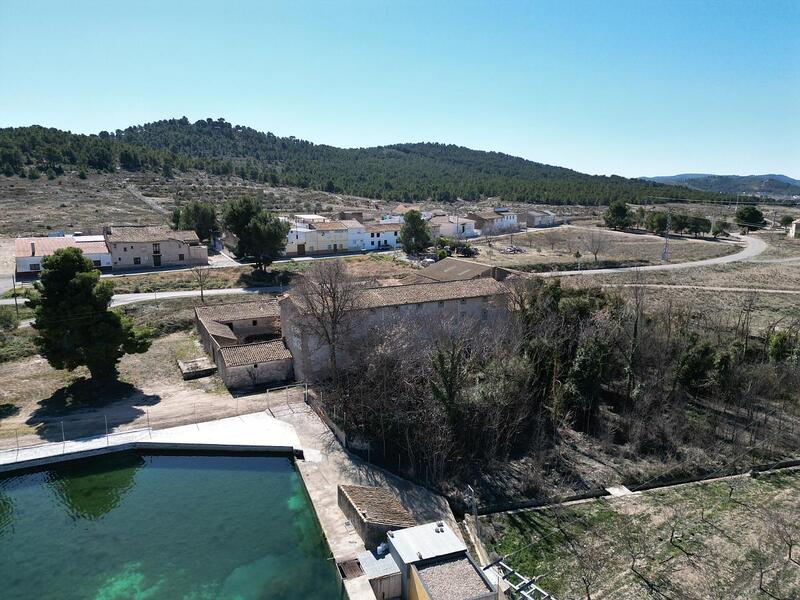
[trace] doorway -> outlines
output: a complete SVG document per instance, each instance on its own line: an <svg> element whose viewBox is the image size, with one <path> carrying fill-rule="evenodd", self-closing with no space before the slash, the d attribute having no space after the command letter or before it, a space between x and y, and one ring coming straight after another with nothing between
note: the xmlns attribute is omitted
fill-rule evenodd
<svg viewBox="0 0 800 600"><path fill-rule="evenodd" d="M160 267L161 265L161 255L153 255L153 263L154 267Z"/></svg>
<svg viewBox="0 0 800 600"><path fill-rule="evenodd" d="M305 244L298 244L297 247L297 254L298 256L302 256L305 255Z"/></svg>

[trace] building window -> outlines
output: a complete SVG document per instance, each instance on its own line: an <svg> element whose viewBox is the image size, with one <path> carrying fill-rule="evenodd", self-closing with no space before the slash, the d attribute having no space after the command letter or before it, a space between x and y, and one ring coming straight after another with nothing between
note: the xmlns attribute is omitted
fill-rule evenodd
<svg viewBox="0 0 800 600"><path fill-rule="evenodd" d="M439 307L444 307L445 303L444 301L439 301L438 304Z"/></svg>
<svg viewBox="0 0 800 600"><path fill-rule="evenodd" d="M101 267L101 261L99 260L93 260L93 266L98 268Z"/></svg>
<svg viewBox="0 0 800 600"><path fill-rule="evenodd" d="M396 231L393 232L394 236L397 236L398 232Z"/></svg>
<svg viewBox="0 0 800 600"><path fill-rule="evenodd" d="M123 251L126 252L127 252L127 247L123 246Z"/></svg>
<svg viewBox="0 0 800 600"><path fill-rule="evenodd" d="M183 255L182 253L178 255L178 260L180 261L184 261L184 253Z"/></svg>
<svg viewBox="0 0 800 600"><path fill-rule="evenodd" d="M423 307L423 304L421 303L416 303L416 308L419 309Z"/></svg>
<svg viewBox="0 0 800 600"><path fill-rule="evenodd" d="M153 254L160 254L160 243L153 243L152 247L153 249Z"/></svg>
<svg viewBox="0 0 800 600"><path fill-rule="evenodd" d="M140 265L141 263L141 258L139 257L134 257L133 260L133 264L136 265Z"/></svg>
<svg viewBox="0 0 800 600"><path fill-rule="evenodd" d="M370 235L371 238L374 238L374 234L375 236L374 232L371 232Z"/></svg>
<svg viewBox="0 0 800 600"><path fill-rule="evenodd" d="M374 241L369 242L371 243L371 246L374 246Z"/></svg>
<svg viewBox="0 0 800 600"><path fill-rule="evenodd" d="M462 299L464 298L460 299L460 304L464 305L465 303L466 305L466 299Z"/></svg>
<svg viewBox="0 0 800 600"><path fill-rule="evenodd" d="M258 364L254 364L253 367L253 369L257 370L258 368Z"/></svg>
<svg viewBox="0 0 800 600"><path fill-rule="evenodd" d="M30 271L39 271L40 269L40 264L38 263L31 263L30 266Z"/></svg>
<svg viewBox="0 0 800 600"><path fill-rule="evenodd" d="M257 320L253 320L252 323L253 326L256 326L258 322Z"/></svg>

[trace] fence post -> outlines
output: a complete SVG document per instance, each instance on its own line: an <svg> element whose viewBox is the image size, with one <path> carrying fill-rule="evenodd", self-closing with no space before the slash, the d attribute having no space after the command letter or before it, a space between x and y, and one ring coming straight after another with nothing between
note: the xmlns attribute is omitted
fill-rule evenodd
<svg viewBox="0 0 800 600"><path fill-rule="evenodd" d="M62 439L62 454L65 453L65 442L64 423L62 419L61 423Z"/></svg>
<svg viewBox="0 0 800 600"><path fill-rule="evenodd" d="M152 430L150 424L148 407L145 407L148 431L150 439L152 436Z"/></svg>
<svg viewBox="0 0 800 600"><path fill-rule="evenodd" d="M18 428L15 428L15 434L17 450L17 459L18 457L20 448L19 447Z"/></svg>
<svg viewBox="0 0 800 600"><path fill-rule="evenodd" d="M108 428L107 415L105 414L104 413L105 431L106 438L107 444L107 448L109 445L109 433Z"/></svg>
<svg viewBox="0 0 800 600"><path fill-rule="evenodd" d="M240 413L239 410L239 398L237 395L236 400L236 414L238 417Z"/></svg>

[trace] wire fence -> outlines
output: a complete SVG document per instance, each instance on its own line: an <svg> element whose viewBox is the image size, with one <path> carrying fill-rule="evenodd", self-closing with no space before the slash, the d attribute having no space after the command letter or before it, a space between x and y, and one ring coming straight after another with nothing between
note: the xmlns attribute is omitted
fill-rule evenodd
<svg viewBox="0 0 800 600"><path fill-rule="evenodd" d="M221 401L219 397L207 398L198 397L196 401L145 404L141 405L110 406L105 410L99 409L68 415L43 416L35 419L31 417L25 424L16 426L0 424L0 462L10 462L9 456L24 450L52 448L48 454L67 452L67 442L94 440L103 440L109 445L131 434L139 432L146 434L155 430L186 425L199 425L205 422L259 412L266 412L274 416L273 409L284 404L306 400L309 391L305 384L299 383L233 397Z"/></svg>

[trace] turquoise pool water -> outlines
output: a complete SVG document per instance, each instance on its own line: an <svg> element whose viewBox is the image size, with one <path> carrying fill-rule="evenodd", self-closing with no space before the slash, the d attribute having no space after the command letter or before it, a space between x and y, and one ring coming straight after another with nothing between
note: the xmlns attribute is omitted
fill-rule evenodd
<svg viewBox="0 0 800 600"><path fill-rule="evenodd" d="M1 600L43 599L145 600L158 599L293 600L311 598L324 600L341 598L334 565L296 470L289 458L269 456L194 456L121 453L55 465L45 469L0 478L0 596Z"/></svg>

